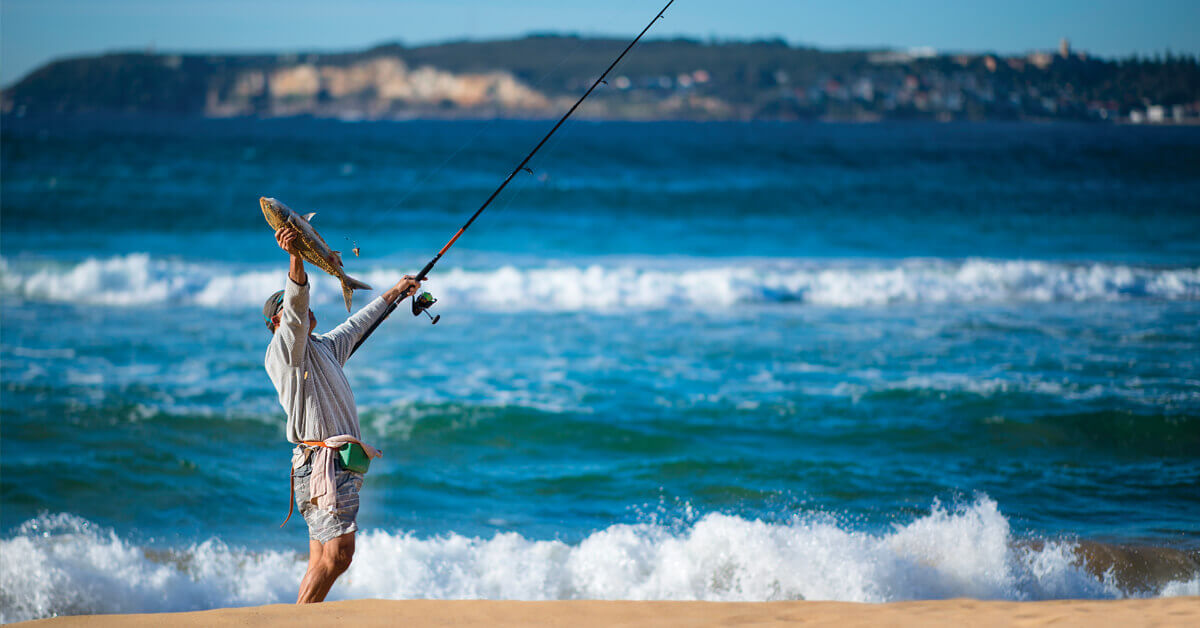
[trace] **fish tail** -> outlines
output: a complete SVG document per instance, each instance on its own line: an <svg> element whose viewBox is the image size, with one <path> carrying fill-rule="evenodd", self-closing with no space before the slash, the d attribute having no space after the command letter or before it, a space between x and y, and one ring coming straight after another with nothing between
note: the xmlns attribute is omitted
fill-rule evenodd
<svg viewBox="0 0 1200 628"><path fill-rule="evenodd" d="M358 290L372 290L371 286L368 285L363 282L356 279L347 275L346 275L344 279L344 283L350 286L351 289Z"/></svg>
<svg viewBox="0 0 1200 628"><path fill-rule="evenodd" d="M363 282L353 278L347 275L343 275L342 280L342 289L347 311L351 311L353 291L359 289L371 290L372 288Z"/></svg>

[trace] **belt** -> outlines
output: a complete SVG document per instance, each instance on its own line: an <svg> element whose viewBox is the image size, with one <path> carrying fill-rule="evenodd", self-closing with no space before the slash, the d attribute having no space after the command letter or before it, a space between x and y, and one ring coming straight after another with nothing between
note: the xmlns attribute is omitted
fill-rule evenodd
<svg viewBox="0 0 1200 628"><path fill-rule="evenodd" d="M287 516L284 521L280 526L281 528L285 526L294 512L295 505L294 494L294 473L295 469L291 467L289 475L289 510ZM302 444L311 448L320 447L333 448L321 441L302 441Z"/></svg>

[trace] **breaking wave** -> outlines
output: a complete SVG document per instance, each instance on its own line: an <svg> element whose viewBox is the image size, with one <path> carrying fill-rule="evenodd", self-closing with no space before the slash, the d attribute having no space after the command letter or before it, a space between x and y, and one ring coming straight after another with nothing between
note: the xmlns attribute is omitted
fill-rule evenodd
<svg viewBox="0 0 1200 628"><path fill-rule="evenodd" d="M974 303L1154 300L1200 300L1200 267L1157 268L1117 264L969 259L965 260L917 259L873 263L800 261L791 259L663 261L618 258L589 264L523 267L505 266L490 270L447 268L430 279L430 286L444 302L487 310L538 309L560 311L682 307L725 307L742 304L794 302L837 307L853 307L911 303ZM26 300L119 306L181 304L220 307L255 305L282 284L282 269L246 269L157 258L141 253L60 265L0 259L0 290ZM337 284L322 274L315 283L314 303L337 304L341 298ZM356 275L374 286L387 286L402 270L378 268Z"/></svg>
<svg viewBox="0 0 1200 628"><path fill-rule="evenodd" d="M450 533L430 538L380 531L359 533L356 561L331 592L331 599L386 598L490 599L761 600L832 600L874 602L961 597L1014 600L1200 595L1200 567L1193 556L1170 550L1169 568L1139 582L1121 581L1122 564L1097 562L1082 544L1063 541L1017 542L995 502L985 497L952 509L935 502L930 514L880 534L852 531L828 517L797 517L789 523L770 523L711 513L686 526L655 523L612 525L574 544L528 539L514 532L478 539ZM242 550L215 539L168 551L145 550L79 517L61 514L30 520L0 544L6 559L0 566L0 620L8 622L65 614L176 611L288 602L292 600L305 565L295 552ZM1142 575L1154 571L1143 553L1132 570Z"/></svg>

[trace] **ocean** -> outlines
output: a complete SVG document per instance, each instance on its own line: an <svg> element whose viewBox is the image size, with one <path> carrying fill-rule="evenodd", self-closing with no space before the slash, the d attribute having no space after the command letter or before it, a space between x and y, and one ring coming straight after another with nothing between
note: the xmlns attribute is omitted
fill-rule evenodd
<svg viewBox="0 0 1200 628"><path fill-rule="evenodd" d="M1043 124L630 123L574 121L567 124L449 252L426 282L442 318L436 327L400 308L347 365L366 440L385 451L365 479L356 560L329 598L810 600L885 601L963 597L1015 600L1199 595L1200 585L1200 128ZM0 621L68 614L190 610L294 601L308 546L301 518L279 527L287 511L289 457L283 414L265 372L262 301L285 281L286 262L258 208L259 196L276 197L303 214L344 257L348 272L380 289L423 266L549 128L548 121L344 121L87 117L3 120L0 234ZM319 331L346 317L337 281L310 267Z"/></svg>

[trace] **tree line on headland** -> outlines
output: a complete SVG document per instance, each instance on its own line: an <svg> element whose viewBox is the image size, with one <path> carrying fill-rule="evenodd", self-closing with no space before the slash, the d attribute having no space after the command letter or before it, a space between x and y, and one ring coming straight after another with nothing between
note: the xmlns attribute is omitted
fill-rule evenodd
<svg viewBox="0 0 1200 628"><path fill-rule="evenodd" d="M885 119L1052 119L1184 123L1200 121L1200 60L1192 54L1104 59L1073 51L1064 40L1057 50L1010 56L990 54L939 54L931 50L828 51L792 46L781 40L740 41L644 40L582 108L580 115L599 119L772 120L811 119L865 121ZM253 55L129 52L56 60L34 71L0 93L0 106L7 115L52 115L96 112L209 116L310 116L355 119L387 119L421 117L552 117L574 101L627 43L623 40L559 35L532 35L512 40L451 42L415 47L394 43L352 53L301 53Z"/></svg>

